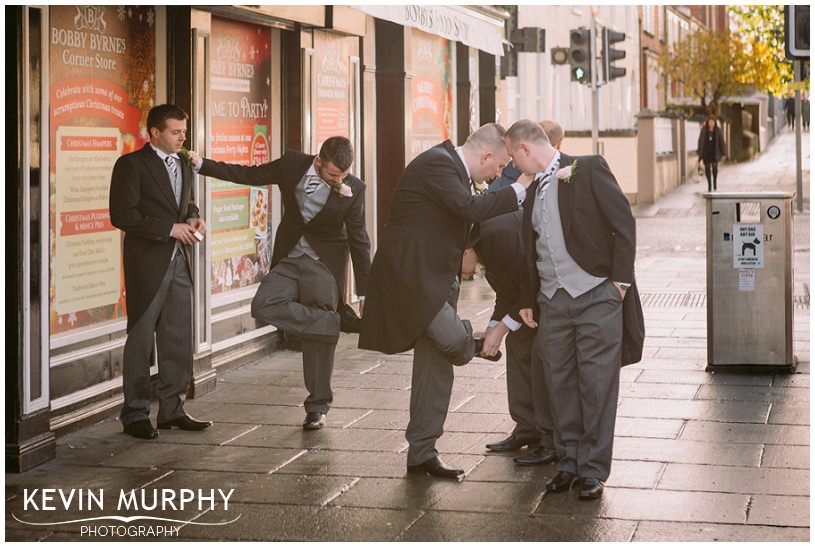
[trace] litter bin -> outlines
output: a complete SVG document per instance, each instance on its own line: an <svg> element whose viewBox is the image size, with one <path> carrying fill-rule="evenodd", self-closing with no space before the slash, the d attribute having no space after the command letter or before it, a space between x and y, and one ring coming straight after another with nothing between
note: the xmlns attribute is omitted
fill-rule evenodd
<svg viewBox="0 0 815 547"><path fill-rule="evenodd" d="M792 193L779 192L734 193L705 193L707 215L707 327L708 371L792 372L797 364L793 352L792 197Z"/></svg>

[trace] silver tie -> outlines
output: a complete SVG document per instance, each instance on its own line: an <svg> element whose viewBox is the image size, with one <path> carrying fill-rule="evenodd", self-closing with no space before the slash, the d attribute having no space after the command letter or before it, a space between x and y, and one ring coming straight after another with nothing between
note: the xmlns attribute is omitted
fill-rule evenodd
<svg viewBox="0 0 815 547"><path fill-rule="evenodd" d="M315 176L310 176L306 184L305 188L305 192L307 196L311 196L315 192L319 185L321 181L321 179Z"/></svg>
<svg viewBox="0 0 815 547"><path fill-rule="evenodd" d="M172 156L165 156L165 162L169 168L173 178L172 183L173 190L176 201L178 204L180 201L180 196L178 176L178 167L175 160Z"/></svg>

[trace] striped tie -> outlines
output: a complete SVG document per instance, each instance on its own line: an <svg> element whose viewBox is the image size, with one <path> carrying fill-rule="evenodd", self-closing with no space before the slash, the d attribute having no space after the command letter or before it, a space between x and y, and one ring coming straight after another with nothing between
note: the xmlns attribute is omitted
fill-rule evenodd
<svg viewBox="0 0 815 547"><path fill-rule="evenodd" d="M544 194L544 190L551 180L558 166L559 165L555 164L542 175L538 176L534 179L540 183L537 190L539 199L543 199Z"/></svg>
<svg viewBox="0 0 815 547"><path fill-rule="evenodd" d="M311 196L315 192L319 185L322 180L318 177L314 176L310 176L308 180L305 188L305 192L307 196Z"/></svg>
<svg viewBox="0 0 815 547"><path fill-rule="evenodd" d="M178 171L176 163L172 156L165 156L165 162L170 169L173 176L173 182L175 186L175 180L176 180L178 176Z"/></svg>

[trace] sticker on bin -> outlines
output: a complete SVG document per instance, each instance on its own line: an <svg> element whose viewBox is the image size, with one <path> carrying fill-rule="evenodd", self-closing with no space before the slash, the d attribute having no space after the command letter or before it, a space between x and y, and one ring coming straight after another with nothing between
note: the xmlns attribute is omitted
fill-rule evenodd
<svg viewBox="0 0 815 547"><path fill-rule="evenodd" d="M764 268L764 241L763 226L759 224L735 224L733 228L733 267L739 269L753 269Z"/></svg>
<svg viewBox="0 0 815 547"><path fill-rule="evenodd" d="M739 291L744 292L755 292L755 276L756 274L754 269L739 269Z"/></svg>

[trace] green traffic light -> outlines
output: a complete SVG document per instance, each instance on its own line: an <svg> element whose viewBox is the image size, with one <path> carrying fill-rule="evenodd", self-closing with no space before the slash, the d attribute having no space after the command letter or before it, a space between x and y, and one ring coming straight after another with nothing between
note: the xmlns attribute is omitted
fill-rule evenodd
<svg viewBox="0 0 815 547"><path fill-rule="evenodd" d="M585 75L585 71L580 67L575 67L574 72L575 77L578 81L582 81L583 80Z"/></svg>

